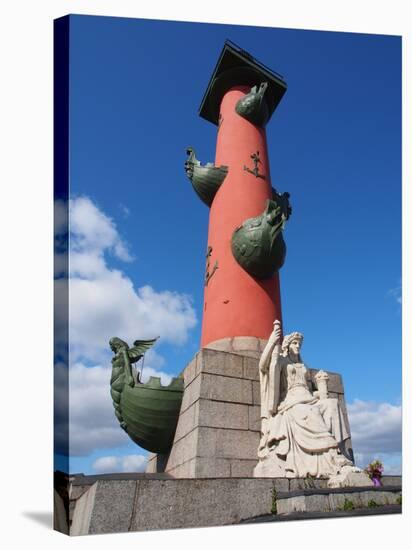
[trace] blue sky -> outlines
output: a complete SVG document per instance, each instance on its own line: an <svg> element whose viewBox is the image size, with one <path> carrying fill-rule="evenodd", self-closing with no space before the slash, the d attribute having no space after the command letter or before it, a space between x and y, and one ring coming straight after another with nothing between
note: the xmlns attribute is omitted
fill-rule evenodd
<svg viewBox="0 0 412 550"><path fill-rule="evenodd" d="M127 329L114 335L131 339L162 335L145 368L177 375L199 349L208 216L208 208L199 201L184 173L185 147L192 145L202 162L214 160L216 128L196 114L225 39L230 39L284 77L289 87L267 128L272 183L278 190L290 192L293 212L286 229L287 257L280 274L284 331L300 330L305 336L303 357L308 366L338 372L343 375L353 432L358 433L356 450L363 459L379 454L395 468L400 461L401 321L401 42L400 37L111 18L76 16L71 18L70 87L70 191L73 202L73 322L80 321L74 328L72 429L83 435L71 450L70 471L90 473L141 466L144 452L126 438L118 426L93 423L93 417L113 422L107 375L111 356L100 338L106 329ZM150 314L128 310L137 305L150 306ZM116 430L121 434L106 438L101 434ZM381 439L375 426L380 423Z"/></svg>

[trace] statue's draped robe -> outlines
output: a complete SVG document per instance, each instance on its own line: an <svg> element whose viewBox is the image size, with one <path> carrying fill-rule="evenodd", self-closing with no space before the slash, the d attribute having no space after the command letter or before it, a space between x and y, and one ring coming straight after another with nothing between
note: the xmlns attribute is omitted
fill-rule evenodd
<svg viewBox="0 0 412 550"><path fill-rule="evenodd" d="M334 398L320 399L310 392L307 379L307 368L301 363L292 363L289 358L283 357L280 353L280 347L276 346L273 352L262 356L260 367L262 436L259 448L259 458L275 462L276 472L287 477L328 476L335 474L343 464L352 464L338 452L338 445L349 437L338 401Z"/></svg>

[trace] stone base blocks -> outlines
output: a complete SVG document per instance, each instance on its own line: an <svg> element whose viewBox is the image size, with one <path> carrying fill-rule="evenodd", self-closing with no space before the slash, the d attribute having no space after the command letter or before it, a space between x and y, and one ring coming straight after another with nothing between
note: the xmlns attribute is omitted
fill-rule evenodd
<svg viewBox="0 0 412 550"><path fill-rule="evenodd" d="M399 504L401 495L401 486L389 486L391 487L371 488L360 487L336 489L310 489L287 492L280 492L276 494L277 510L277 514L283 515L288 514L293 514L297 512L329 512L350 510L354 509L371 508Z"/></svg>
<svg viewBox="0 0 412 550"><path fill-rule="evenodd" d="M253 477L253 470L257 463L257 452L260 436L260 404L259 357L267 341L254 338L243 338L239 337L218 341L199 351L183 372L185 390L173 445L168 455L150 455L146 473L165 472L176 478ZM341 378L339 374L329 373L329 395L340 400L345 419L349 428ZM317 370L312 370L311 375L313 380Z"/></svg>
<svg viewBox="0 0 412 550"><path fill-rule="evenodd" d="M352 501L356 509L371 508L372 501L376 504L375 513L388 504L399 503L402 482L400 477L384 476L382 488L327 489L327 480L273 478L179 479L172 479L163 474L109 474L97 476L75 476L71 493L71 505L73 512L69 535L79 535L209 526L229 525L260 518L286 519L297 511L308 512L328 512L345 509L345 502Z"/></svg>
<svg viewBox="0 0 412 550"><path fill-rule="evenodd" d="M78 535L179 528L226 525L235 524L244 519L270 513L274 480L255 479L189 480L176 479L168 480L143 479L141 480L99 480L80 498L76 506L70 531L70 535Z"/></svg>

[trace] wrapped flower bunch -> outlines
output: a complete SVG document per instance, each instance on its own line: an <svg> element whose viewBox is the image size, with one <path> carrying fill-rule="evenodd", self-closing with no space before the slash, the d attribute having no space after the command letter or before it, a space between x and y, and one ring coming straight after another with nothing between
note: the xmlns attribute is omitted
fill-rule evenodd
<svg viewBox="0 0 412 550"><path fill-rule="evenodd" d="M377 459L373 461L364 469L372 481L375 487L379 487L382 486L381 479L384 468L382 462Z"/></svg>

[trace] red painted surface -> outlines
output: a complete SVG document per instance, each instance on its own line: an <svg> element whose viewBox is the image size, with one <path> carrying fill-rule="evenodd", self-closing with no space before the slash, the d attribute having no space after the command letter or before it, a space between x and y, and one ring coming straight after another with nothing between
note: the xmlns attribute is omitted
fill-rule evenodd
<svg viewBox="0 0 412 550"><path fill-rule="evenodd" d="M267 198L271 198L271 184L265 130L256 127L235 113L235 105L242 96L249 92L249 87L239 86L230 89L223 98L220 109L221 119L217 140L215 166L228 165L229 171L223 183L215 196L210 210L208 244L213 249L209 259L209 273L217 260L218 268L205 286L203 320L201 346L204 347L212 342L223 338L239 336L252 336L262 338L268 338L272 330L275 318L281 320L279 278L277 274L269 279L259 281L247 274L237 263L231 252L231 238L234 230L247 219L261 214L265 207ZM260 156L259 172L266 176L265 181L244 170L244 164L253 170L254 165L250 155L258 151Z"/></svg>

